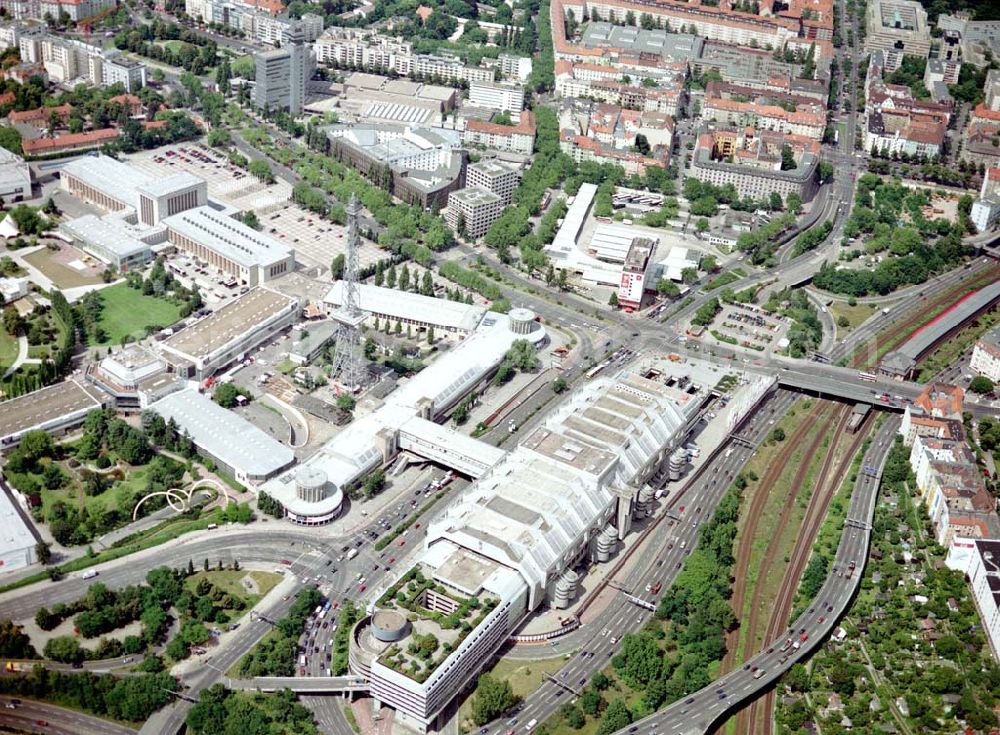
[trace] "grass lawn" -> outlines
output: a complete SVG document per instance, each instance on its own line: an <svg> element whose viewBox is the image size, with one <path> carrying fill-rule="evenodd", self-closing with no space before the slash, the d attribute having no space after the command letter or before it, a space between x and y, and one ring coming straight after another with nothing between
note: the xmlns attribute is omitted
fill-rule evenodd
<svg viewBox="0 0 1000 735"><path fill-rule="evenodd" d="M18 339L10 335L4 330L0 330L0 374L13 364L18 354Z"/></svg>
<svg viewBox="0 0 1000 735"><path fill-rule="evenodd" d="M553 675L565 665L567 659L562 656L529 661L501 658L488 673L500 680L506 680L510 682L515 695L526 697L539 687L547 674ZM459 723L463 732L468 732L476 729L472 721L472 694L470 694L460 706L459 715Z"/></svg>
<svg viewBox="0 0 1000 735"><path fill-rule="evenodd" d="M130 336L138 339L144 337L146 328L150 326L167 327L180 319L180 306L166 299L145 295L123 283L104 289L100 292L104 302L104 309L99 323L107 335L107 339L101 345L118 344L124 336Z"/></svg>
<svg viewBox="0 0 1000 735"><path fill-rule="evenodd" d="M281 580L282 576L272 572L237 570L239 571L224 570L220 571L198 572L184 581L184 586L193 593L201 579L206 578L216 587L228 594L241 599L247 604L247 610L251 608ZM243 579L248 576L253 579L257 586L259 592L255 593L249 592L243 583Z"/></svg>
<svg viewBox="0 0 1000 735"><path fill-rule="evenodd" d="M175 39L176 40L170 40L158 42L160 45L169 50L174 54L180 53L180 52L185 46L190 45L183 41Z"/></svg>
<svg viewBox="0 0 1000 735"><path fill-rule="evenodd" d="M877 306L873 304L866 304L862 303L851 306L844 302L835 301L828 307L835 323L843 316L847 318L848 322L848 326L844 327L837 325L837 338L841 339L857 328L873 314L877 311Z"/></svg>
<svg viewBox="0 0 1000 735"><path fill-rule="evenodd" d="M231 70L234 75L249 79L254 78L255 64L252 55L247 54L240 56L231 63Z"/></svg>
<svg viewBox="0 0 1000 735"><path fill-rule="evenodd" d="M84 506L88 511L116 508L121 500L129 495L134 489L146 486L146 480L147 468L143 466L131 468L123 481L115 483L113 487L96 496L87 496L83 491L82 482L78 481L76 473L68 468L63 461L61 465L65 473L72 478L71 482L56 490L52 490L42 486L40 492L44 508L49 509L55 502L62 501L70 506L77 507Z"/></svg>
<svg viewBox="0 0 1000 735"><path fill-rule="evenodd" d="M720 274L708 282L703 287L703 291L711 291L723 287L738 280L742 277L735 269L730 271L726 271Z"/></svg>

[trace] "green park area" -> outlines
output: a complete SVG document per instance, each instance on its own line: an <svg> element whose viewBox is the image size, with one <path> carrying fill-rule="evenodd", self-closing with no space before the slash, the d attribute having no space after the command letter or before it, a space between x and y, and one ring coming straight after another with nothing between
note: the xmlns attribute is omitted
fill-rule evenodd
<svg viewBox="0 0 1000 735"><path fill-rule="evenodd" d="M10 334L5 330L0 330L0 374L13 364L18 354L18 339Z"/></svg>
<svg viewBox="0 0 1000 735"><path fill-rule="evenodd" d="M169 40L158 42L158 44L170 51L172 54L179 55L184 49L186 47L192 45L181 40L175 39L173 40Z"/></svg>
<svg viewBox="0 0 1000 735"><path fill-rule="evenodd" d="M94 337L101 335L95 332L91 337L91 343L95 345L119 344L123 338L139 339L145 337L147 328L169 326L180 319L181 306L176 302L155 296L147 295L125 283L121 283L99 291L99 295L103 303L103 308L97 323L104 336L103 340L95 341Z"/></svg>
<svg viewBox="0 0 1000 735"><path fill-rule="evenodd" d="M196 592L203 580L208 580L220 593L229 595L243 600L247 608L251 608L282 580L282 575L273 572L233 570L198 572L185 580L185 588L190 592Z"/></svg>
<svg viewBox="0 0 1000 735"><path fill-rule="evenodd" d="M182 489L191 479L188 463L155 452L146 432L113 415L110 410L94 410L86 418L80 439L57 445L47 433L40 431L28 432L17 448L8 454L4 473L10 483L27 497L36 521L47 523L55 540L62 545L88 544L95 538L130 522L136 505L148 494L155 493L141 506L140 517L166 505L165 491ZM186 457L195 456L190 440L164 430L154 432L157 444Z"/></svg>

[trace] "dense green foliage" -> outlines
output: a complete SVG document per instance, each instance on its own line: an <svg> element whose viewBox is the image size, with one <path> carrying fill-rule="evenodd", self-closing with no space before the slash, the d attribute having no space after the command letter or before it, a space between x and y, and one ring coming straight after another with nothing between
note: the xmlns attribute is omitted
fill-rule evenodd
<svg viewBox="0 0 1000 735"><path fill-rule="evenodd" d="M766 264L770 262L778 246L778 239L795 224L795 215L790 212L787 212L773 219L768 223L751 231L740 234L737 240L737 248L749 253L751 262L756 265Z"/></svg>
<svg viewBox="0 0 1000 735"><path fill-rule="evenodd" d="M500 680L488 674L484 674L479 677L472 701L473 720L477 726L482 726L501 716L517 704L521 700L513 692L510 682L506 680Z"/></svg>
<svg viewBox="0 0 1000 735"><path fill-rule="evenodd" d="M802 358L811 350L817 349L822 342L823 330L816 308L810 300L805 290L797 288L789 288L773 294L764 308L771 311L780 313L792 319L793 323L786 336L789 341L788 354L795 358Z"/></svg>
<svg viewBox="0 0 1000 735"><path fill-rule="evenodd" d="M7 658L22 659L37 658L37 654L30 641L29 637L23 632L21 627L8 619L0 621L0 657Z"/></svg>
<svg viewBox="0 0 1000 735"><path fill-rule="evenodd" d="M699 307L691 321L693 325L700 326L709 326L721 308L720 302L718 298L714 297Z"/></svg>
<svg viewBox="0 0 1000 735"><path fill-rule="evenodd" d="M486 233L483 242L496 250L501 260L507 260L513 248L519 247L521 258L530 269L540 269L546 261L541 249L543 243L532 232L530 217L539 213L546 190L556 188L573 170L573 161L559 149L558 121L553 110L540 106L535 110L536 124L536 152L530 167L526 171L513 196L513 206L507 207Z"/></svg>
<svg viewBox="0 0 1000 735"><path fill-rule="evenodd" d="M216 684L200 693L199 700L187 715L186 722L188 730L192 735L286 735L313 735L317 732L312 713L297 701L295 694L287 689L271 694L236 692L227 689L221 684Z"/></svg>
<svg viewBox="0 0 1000 735"><path fill-rule="evenodd" d="M865 174L858 179L854 208L845 226L844 233L846 238L864 237L865 251L872 253L887 251L888 255L872 269L839 269L831 264L824 264L814 278L814 285L832 292L856 296L889 293L902 286L923 283L931 276L955 266L972 251L961 241L966 227L967 214L960 212L959 224L953 225L944 220L926 220L921 210L931 203L927 190L914 190L904 186L897 180L885 180L873 174Z"/></svg>
<svg viewBox="0 0 1000 735"><path fill-rule="evenodd" d="M177 691L177 682L168 673L144 674L120 678L109 675L98 675L88 672L70 674L38 667L25 676L12 676L0 677L0 693L38 699L73 708L78 708L93 714L130 722L141 723L171 700L171 691Z"/></svg>
<svg viewBox="0 0 1000 735"><path fill-rule="evenodd" d="M284 518L284 508L282 504L265 491L259 491L257 499L257 507L260 512L265 513L275 518Z"/></svg>
<svg viewBox="0 0 1000 735"><path fill-rule="evenodd" d="M442 277L458 285L469 289L490 300L496 300L502 298L502 292L498 286L475 271L464 268L453 261L445 261L440 264L439 272Z"/></svg>
<svg viewBox="0 0 1000 735"><path fill-rule="evenodd" d="M171 22L165 23L158 18L152 24L141 24L116 35L113 40L114 46L121 50L126 50L162 62L167 65L180 67L198 76L217 63L217 43L209 38ZM159 45L153 41L173 41L184 42L178 47L167 45Z"/></svg>
<svg viewBox="0 0 1000 735"><path fill-rule="evenodd" d="M233 383L219 383L215 389L213 395L213 400L221 406L225 408L233 408L239 403L238 398L241 396L248 401L252 399L252 394L245 388L238 386Z"/></svg>
<svg viewBox="0 0 1000 735"><path fill-rule="evenodd" d="M934 528L922 504L911 493L916 484L909 463L910 451L898 436L887 458L880 491L884 500L877 505L872 530L872 553L863 572L861 587L842 624L849 634L842 643L831 642L818 650L808 666L795 666L783 679L776 717L780 732L796 732L807 721L814 721L825 732L844 734L841 719L849 716L855 732L886 732L886 724L915 733L989 732L999 724L994 708L1000 694L1000 668L991 656L972 595L962 573L942 564L947 551L935 542ZM843 710L826 712L821 704L835 693L842 699Z"/></svg>
<svg viewBox="0 0 1000 735"><path fill-rule="evenodd" d="M832 221L828 220L818 227L813 227L801 233L795 240L793 246L793 255L797 256L803 253L817 248L829 235L833 228Z"/></svg>
<svg viewBox="0 0 1000 735"><path fill-rule="evenodd" d="M317 605L321 603L323 596L313 587L308 587L300 592L286 616L280 620L274 630L263 639L245 656L239 662L237 671L240 677L248 678L259 676L293 676L295 672L296 650L298 642L309 616Z"/></svg>

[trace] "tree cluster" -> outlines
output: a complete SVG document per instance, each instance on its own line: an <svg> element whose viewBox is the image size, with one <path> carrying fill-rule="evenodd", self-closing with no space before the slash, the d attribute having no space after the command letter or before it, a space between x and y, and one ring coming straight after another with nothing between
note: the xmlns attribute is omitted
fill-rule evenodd
<svg viewBox="0 0 1000 735"><path fill-rule="evenodd" d="M191 30L183 28L172 22L165 23L158 18L153 23L140 25L128 31L123 31L114 37L113 42L116 48L129 51L168 65L180 67L196 75L202 75L210 67L216 66L218 56L216 42ZM158 45L153 41L169 41L178 40L183 42L179 48Z"/></svg>
<svg viewBox="0 0 1000 735"><path fill-rule="evenodd" d="M187 288L166 269L164 257L160 256L155 262L145 279L139 271L129 272L126 276L126 282L129 287L141 291L144 295L170 298L180 304L180 318L185 318L203 306L203 301L200 293L196 285L192 284L191 289ZM168 325L150 326L147 330L150 334Z"/></svg>
<svg viewBox="0 0 1000 735"><path fill-rule="evenodd" d="M239 402L238 398L241 396L247 401L251 401L253 397L249 390L229 382L217 384L213 394L213 400L219 405L224 408L234 408Z"/></svg>
<svg viewBox="0 0 1000 735"><path fill-rule="evenodd" d="M24 676L0 677L0 692L6 695L23 696L83 710L92 714L135 723L143 722L172 699L170 692L177 690L177 684L173 677L166 673L135 675L121 678L110 675L98 675L88 672L69 674L58 671L39 668Z"/></svg>
<svg viewBox="0 0 1000 735"><path fill-rule="evenodd" d="M245 735L276 735L285 733L299 735L314 735L318 732L311 712L297 701L296 695L287 689L271 694L231 691L220 683L201 691L198 703L193 706L186 718L187 729L194 735L240 734Z"/></svg>
<svg viewBox="0 0 1000 735"><path fill-rule="evenodd" d="M279 621L273 635L266 637L245 656L238 663L238 675L245 678L259 676L294 676L298 641L305 627L306 621L317 605L321 604L323 597L315 587L308 587L299 594L286 616Z"/></svg>
<svg viewBox="0 0 1000 735"><path fill-rule="evenodd" d="M487 673L479 677L472 701L472 712L473 720L477 726L482 726L501 716L519 703L520 697L514 695L510 682L506 680L501 680Z"/></svg>

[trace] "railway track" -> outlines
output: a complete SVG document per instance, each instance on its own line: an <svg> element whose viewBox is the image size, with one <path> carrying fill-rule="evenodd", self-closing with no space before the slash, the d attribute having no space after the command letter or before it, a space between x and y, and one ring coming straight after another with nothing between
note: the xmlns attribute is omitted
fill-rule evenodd
<svg viewBox="0 0 1000 735"><path fill-rule="evenodd" d="M791 556L791 563L780 588L763 639L774 640L786 628L798 586L809 559L817 535L832 501L871 428L872 418L868 417L851 440L832 474L830 470L834 463L837 441L828 454L806 513L802 528ZM774 704L775 690L771 689L762 697L755 700L737 716L737 732L758 735L771 735L773 727L772 715ZM842 436L847 420L842 420L838 427L838 438ZM845 407L845 419L849 419L850 411Z"/></svg>
<svg viewBox="0 0 1000 735"><path fill-rule="evenodd" d="M752 500L739 544L736 551L734 568L738 570L731 597L733 610L738 613L743 609L747 584L747 572L757 528L771 490L786 470L789 463L800 444L790 437L775 459L769 465ZM735 659L742 625L726 635L726 654L722 663L722 672L730 671L739 662ZM830 412L831 404L817 401L810 410L805 419L804 426L812 427L826 414ZM815 450L816 438L808 449L805 456L810 456ZM817 437L822 438L823 432L818 430ZM790 492L797 493L797 486Z"/></svg>
<svg viewBox="0 0 1000 735"><path fill-rule="evenodd" d="M909 317L900 320L874 336L875 340L883 345L888 343L891 349L895 349L907 339L911 333L927 322L927 311L933 311L942 307L946 308L960 297L960 292L968 293L1000 279L1000 264L992 263L968 279L961 281L952 288L948 288L937 294L917 303L917 308L911 309ZM870 351L857 351L861 345L854 346L855 353L850 360L850 366L854 368L868 367L875 358Z"/></svg>

